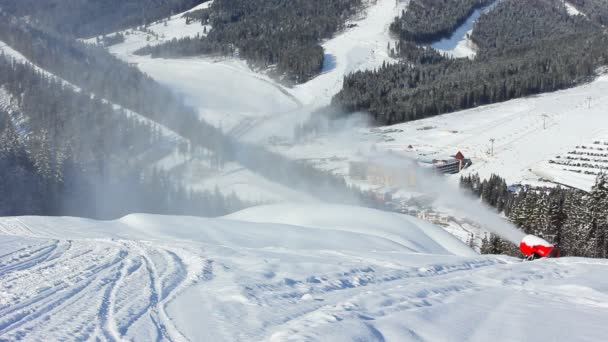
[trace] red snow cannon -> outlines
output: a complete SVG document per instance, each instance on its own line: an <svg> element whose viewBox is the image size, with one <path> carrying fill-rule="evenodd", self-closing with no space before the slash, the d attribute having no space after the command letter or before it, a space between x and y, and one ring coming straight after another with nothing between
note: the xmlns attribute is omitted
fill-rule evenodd
<svg viewBox="0 0 608 342"><path fill-rule="evenodd" d="M520 250L529 260L533 260L539 258L555 258L559 257L559 249L550 243L543 239L533 235L526 235L520 243Z"/></svg>

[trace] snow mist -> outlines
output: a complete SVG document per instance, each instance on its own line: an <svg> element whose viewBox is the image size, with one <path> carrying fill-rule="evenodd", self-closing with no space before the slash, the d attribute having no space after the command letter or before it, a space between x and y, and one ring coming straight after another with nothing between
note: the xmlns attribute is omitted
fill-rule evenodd
<svg viewBox="0 0 608 342"><path fill-rule="evenodd" d="M397 179L398 186L405 190L432 196L435 206L452 210L481 225L487 230L518 245L526 234L498 214L496 210L485 204L467 192L462 190L453 182L449 182L447 177L436 172L431 168L421 167L415 160L389 153L379 153L369 157L375 162L390 168L404 170L403 176Z"/></svg>
<svg viewBox="0 0 608 342"><path fill-rule="evenodd" d="M518 245L526 234L497 213L496 209L490 207L467 191L460 189L457 183L444 175L436 173L433 169L421 166L416 160L392 151L383 151L374 147L376 140L368 135L369 139L364 138L361 134L353 134L362 130L366 131L371 127L369 117L361 112L356 115L331 120L321 117L316 118L321 131L332 135L332 143L344 150L353 149L357 150L360 160L367 161L371 164L380 165L390 170L397 170L393 174L397 174L394 185L404 191L431 197L434 206L452 211L480 225L487 230Z"/></svg>

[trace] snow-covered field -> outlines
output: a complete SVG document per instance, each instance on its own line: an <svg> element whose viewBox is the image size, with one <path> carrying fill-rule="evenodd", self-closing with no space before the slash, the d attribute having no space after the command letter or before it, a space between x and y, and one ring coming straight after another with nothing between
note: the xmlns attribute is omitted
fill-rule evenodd
<svg viewBox="0 0 608 342"><path fill-rule="evenodd" d="M137 64L140 69L171 89L183 97L186 103L198 109L201 117L211 124L221 128L225 132L229 132L244 122L260 120L280 114L293 111L299 108L300 103L287 93L282 86L275 84L266 77L256 73L248 68L244 62L232 59L222 60L211 58L163 59L152 59L148 57L130 56L127 60Z"/></svg>
<svg viewBox="0 0 608 342"><path fill-rule="evenodd" d="M536 168L546 165L547 161L574 148L578 145L591 143L600 135L604 135L608 124L608 118L605 114L608 107L608 76L604 75L591 83L563 91L520 99L389 127L403 131L384 134L396 141L382 143L386 148L408 151L407 146L412 145L416 155L431 155L436 154L452 155L460 150L475 163L467 171L487 178L493 173L499 174L510 182L536 183L541 176L535 173ZM592 183L595 176L590 176Z"/></svg>
<svg viewBox="0 0 608 342"><path fill-rule="evenodd" d="M441 229L408 217L357 208L282 205L255 208L221 219L131 215L116 221L104 222L72 218L21 217L0 219L0 340L44 340L303 341L470 341L557 340L602 341L608 332L605 322L608 305L608 280L605 276L607 261L569 258L528 262L500 256L478 256Z"/></svg>

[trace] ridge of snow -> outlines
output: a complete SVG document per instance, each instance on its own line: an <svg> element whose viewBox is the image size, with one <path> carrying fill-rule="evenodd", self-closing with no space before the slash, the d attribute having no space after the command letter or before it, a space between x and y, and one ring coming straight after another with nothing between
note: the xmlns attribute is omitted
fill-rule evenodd
<svg viewBox="0 0 608 342"><path fill-rule="evenodd" d="M427 253L441 253L442 249L457 255L472 256L476 254L472 250L446 231L429 223L410 216L385 212L366 208L324 204L322 206L301 204L299 205L282 204L278 205L260 206L247 209L237 213L226 216L225 218L250 222L287 224L292 225L345 231L381 237L398 243L414 251L423 251Z"/></svg>
<svg viewBox="0 0 608 342"><path fill-rule="evenodd" d="M317 341L431 341L464 340L468 341L559 340L603 341L608 331L604 321L608 300L607 260L576 258L548 259L529 262L502 256L462 256L416 253L398 243L376 236L375 229L357 233L337 229L239 221L232 219L212 219L136 214L114 221L99 221L62 217L0 217L0 337L9 340L106 340ZM363 222L380 218L369 212L350 211L343 215L359 215ZM264 212L304 209L284 206L259 209ZM331 224L333 219L317 215L313 221ZM285 219L292 222L310 219L293 215ZM410 226L404 226L404 238Z"/></svg>

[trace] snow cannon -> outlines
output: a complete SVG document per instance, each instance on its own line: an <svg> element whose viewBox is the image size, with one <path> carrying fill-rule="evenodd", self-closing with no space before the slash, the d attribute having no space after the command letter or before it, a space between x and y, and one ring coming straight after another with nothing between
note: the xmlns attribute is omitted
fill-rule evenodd
<svg viewBox="0 0 608 342"><path fill-rule="evenodd" d="M555 246L547 241L543 239L533 235L528 235L524 237L520 243L520 250L529 260L533 260L539 258L555 258L559 257L559 249Z"/></svg>

